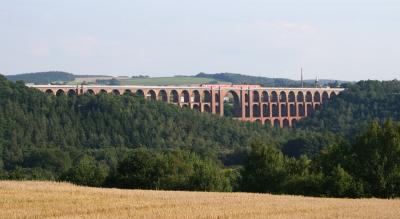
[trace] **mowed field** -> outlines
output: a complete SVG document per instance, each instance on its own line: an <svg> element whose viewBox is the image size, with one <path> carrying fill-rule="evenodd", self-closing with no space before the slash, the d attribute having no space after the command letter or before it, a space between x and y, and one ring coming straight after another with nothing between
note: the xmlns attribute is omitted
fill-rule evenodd
<svg viewBox="0 0 400 219"><path fill-rule="evenodd" d="M347 199L336 199L260 194L236 193L177 192L109 189L91 188L76 186L68 183L40 182L27 181L23 182L7 181L0 181L0 218L400 218L400 200L364 199L355 200Z"/></svg>

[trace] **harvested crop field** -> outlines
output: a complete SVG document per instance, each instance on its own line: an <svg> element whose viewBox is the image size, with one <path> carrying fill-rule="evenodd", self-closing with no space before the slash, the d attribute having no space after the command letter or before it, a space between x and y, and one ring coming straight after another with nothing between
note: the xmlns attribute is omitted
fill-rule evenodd
<svg viewBox="0 0 400 219"><path fill-rule="evenodd" d="M44 182L37 182L27 181L23 182L7 181L0 181L0 218L399 218L400 212L400 200L364 199L355 200L345 199L312 198L308 197L263 194L231 193L183 192L106 189L82 187L66 183Z"/></svg>

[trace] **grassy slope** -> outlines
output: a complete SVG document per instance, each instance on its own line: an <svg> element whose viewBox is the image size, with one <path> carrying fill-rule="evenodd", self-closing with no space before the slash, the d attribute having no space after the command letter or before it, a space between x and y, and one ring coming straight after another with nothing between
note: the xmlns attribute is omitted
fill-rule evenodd
<svg viewBox="0 0 400 219"><path fill-rule="evenodd" d="M123 85L150 85L148 86L157 85L180 85L195 84L208 83L212 81L216 81L214 79L206 78L201 78L185 76L177 76L173 77L162 77L142 78L135 78L127 80L122 80L121 83ZM222 83L224 82L219 82Z"/></svg>
<svg viewBox="0 0 400 219"><path fill-rule="evenodd" d="M0 181L0 218L61 218L187 218L258 218L262 217L277 218L372 218L397 218L400 213L400 200L360 199L361 200L316 198L262 194L232 193L177 192L109 189L80 187L65 183Z"/></svg>

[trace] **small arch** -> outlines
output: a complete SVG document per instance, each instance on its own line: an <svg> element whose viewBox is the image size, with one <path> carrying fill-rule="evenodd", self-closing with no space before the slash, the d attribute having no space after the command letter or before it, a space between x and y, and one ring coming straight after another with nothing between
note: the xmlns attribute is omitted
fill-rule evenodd
<svg viewBox="0 0 400 219"><path fill-rule="evenodd" d="M115 95L120 95L120 91L116 89L115 89L111 92Z"/></svg>
<svg viewBox="0 0 400 219"><path fill-rule="evenodd" d="M183 90L181 93L181 98L180 102L189 103L190 99L190 96L188 91L187 90Z"/></svg>
<svg viewBox="0 0 400 219"><path fill-rule="evenodd" d="M299 115L300 117L304 117L305 115L305 108L304 104L300 104L298 105Z"/></svg>
<svg viewBox="0 0 400 219"><path fill-rule="evenodd" d="M262 102L268 102L269 100L269 96L267 91L263 91L262 94Z"/></svg>
<svg viewBox="0 0 400 219"><path fill-rule="evenodd" d="M288 114L287 105L285 104L281 104L281 116L284 117L288 116Z"/></svg>
<svg viewBox="0 0 400 219"><path fill-rule="evenodd" d="M329 100L329 95L325 90L322 95L322 102L325 103Z"/></svg>
<svg viewBox="0 0 400 219"><path fill-rule="evenodd" d="M312 95L310 91L307 91L306 96L306 102L312 102Z"/></svg>
<svg viewBox="0 0 400 219"><path fill-rule="evenodd" d="M203 92L203 102L207 103L211 103L212 101L212 97L210 91L206 90Z"/></svg>
<svg viewBox="0 0 400 219"><path fill-rule="evenodd" d="M178 103L179 101L179 95L177 91L176 90L172 90L170 93L170 102L174 103Z"/></svg>
<svg viewBox="0 0 400 219"><path fill-rule="evenodd" d="M320 104L316 104L315 107L315 111L320 111L321 109L321 108Z"/></svg>
<svg viewBox="0 0 400 219"><path fill-rule="evenodd" d="M71 90L68 90L67 94L69 95L67 96L71 96L69 97L74 96L76 95L76 91L74 89L69 89Z"/></svg>
<svg viewBox="0 0 400 219"><path fill-rule="evenodd" d="M259 125L262 125L262 121L260 119L256 119L255 122L256 123Z"/></svg>
<svg viewBox="0 0 400 219"><path fill-rule="evenodd" d="M272 104L272 117L279 117L279 108L278 104Z"/></svg>
<svg viewBox="0 0 400 219"><path fill-rule="evenodd" d="M253 102L259 102L260 100L260 96L258 91L253 91Z"/></svg>
<svg viewBox="0 0 400 219"><path fill-rule="evenodd" d="M198 111L200 111L200 108L198 104L194 104L193 106L193 110Z"/></svg>
<svg viewBox="0 0 400 219"><path fill-rule="evenodd" d="M187 109L189 108L188 104L184 104L180 107Z"/></svg>
<svg viewBox="0 0 400 219"><path fill-rule="evenodd" d="M280 128L280 123L279 119L275 119L274 122L274 127L276 128Z"/></svg>
<svg viewBox="0 0 400 219"><path fill-rule="evenodd" d="M95 95L95 92L91 89L89 89L85 92L90 95Z"/></svg>
<svg viewBox="0 0 400 219"><path fill-rule="evenodd" d="M99 93L100 94L107 94L107 91L105 89L101 89Z"/></svg>
<svg viewBox="0 0 400 219"><path fill-rule="evenodd" d="M289 128L290 127L289 120L288 119L284 119L283 122L283 128Z"/></svg>
<svg viewBox="0 0 400 219"><path fill-rule="evenodd" d="M302 91L299 91L297 95L297 102L304 102L304 95Z"/></svg>
<svg viewBox="0 0 400 219"><path fill-rule="evenodd" d="M286 102L287 100L286 92L282 91L280 93L280 97L279 98L280 102Z"/></svg>
<svg viewBox="0 0 400 219"><path fill-rule="evenodd" d="M271 102L276 102L274 103L278 102L278 96L276 92L274 91L272 91L271 94Z"/></svg>
<svg viewBox="0 0 400 219"><path fill-rule="evenodd" d="M330 97L330 99L336 98L337 94L335 92L331 92Z"/></svg>
<svg viewBox="0 0 400 219"><path fill-rule="evenodd" d="M160 90L158 94L158 100L162 101L163 102L167 102L168 100L167 94L165 90Z"/></svg>
<svg viewBox="0 0 400 219"><path fill-rule="evenodd" d="M321 101L320 94L317 90L314 94L314 102L320 102Z"/></svg>
<svg viewBox="0 0 400 219"><path fill-rule="evenodd" d="M295 97L295 93L292 91L290 91L288 97L288 101L291 102L295 102L296 98Z"/></svg>
<svg viewBox="0 0 400 219"><path fill-rule="evenodd" d="M200 99L200 94L198 90L194 90L192 93L192 101L198 103L200 102L201 98Z"/></svg>
<svg viewBox="0 0 400 219"><path fill-rule="evenodd" d="M290 104L290 116L294 117L298 115L296 115L297 113L296 112L296 108L295 104Z"/></svg>
<svg viewBox="0 0 400 219"><path fill-rule="evenodd" d="M267 104L263 104L263 116L266 117L270 117L270 112L269 105Z"/></svg>
<svg viewBox="0 0 400 219"><path fill-rule="evenodd" d="M54 95L54 94L53 90L49 89L48 88L45 92L45 93L50 95Z"/></svg>
<svg viewBox="0 0 400 219"><path fill-rule="evenodd" d="M138 89L135 94L135 95L139 97L144 98L144 94L143 90L139 89Z"/></svg>
<svg viewBox="0 0 400 219"><path fill-rule="evenodd" d="M297 120L296 119L292 119L292 123L291 121L292 125L293 126L291 127L296 128L297 124Z"/></svg>
<svg viewBox="0 0 400 219"><path fill-rule="evenodd" d="M123 94L128 96L132 96L132 91L128 89L126 89Z"/></svg>
<svg viewBox="0 0 400 219"><path fill-rule="evenodd" d="M65 95L65 94L64 90L60 89L58 91L57 89L56 96L60 96Z"/></svg>
<svg viewBox="0 0 400 219"><path fill-rule="evenodd" d="M271 125L271 121L268 119L267 118L264 122L264 125L270 127Z"/></svg>
<svg viewBox="0 0 400 219"><path fill-rule="evenodd" d="M210 105L206 104L204 106L204 112L212 113L210 112L212 112L211 109Z"/></svg>
<svg viewBox="0 0 400 219"><path fill-rule="evenodd" d="M147 93L146 97L148 101L149 100L156 101L157 100L157 96L155 91L153 90L149 90Z"/></svg>
<svg viewBox="0 0 400 219"><path fill-rule="evenodd" d="M260 113L260 108L258 104L253 104L253 117L260 117L261 116Z"/></svg>

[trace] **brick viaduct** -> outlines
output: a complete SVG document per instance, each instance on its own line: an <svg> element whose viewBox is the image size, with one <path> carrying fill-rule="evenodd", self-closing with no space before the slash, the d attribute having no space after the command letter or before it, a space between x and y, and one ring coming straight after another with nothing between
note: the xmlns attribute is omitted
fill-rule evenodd
<svg viewBox="0 0 400 219"><path fill-rule="evenodd" d="M49 94L62 95L98 94L103 93L111 93L116 95L127 94L133 94L144 97L150 100L157 100L177 105L181 107L185 107L202 112L207 112L220 115L229 114L237 120L259 122L262 124L268 124L278 127L288 127L295 126L296 122L312 113L322 105L327 100L343 91L341 88L274 88L262 87L258 85L221 85L181 86L113 86L91 85L31 85L31 86Z"/></svg>

